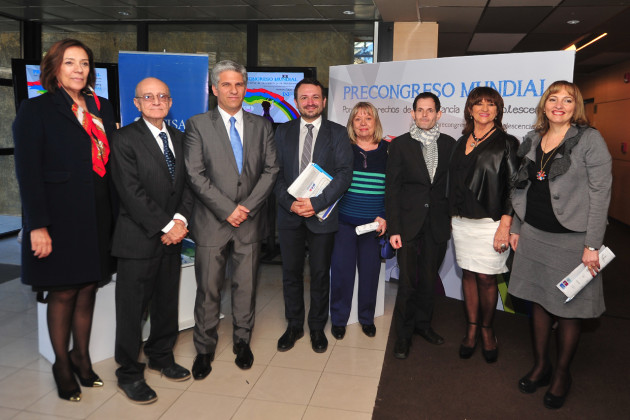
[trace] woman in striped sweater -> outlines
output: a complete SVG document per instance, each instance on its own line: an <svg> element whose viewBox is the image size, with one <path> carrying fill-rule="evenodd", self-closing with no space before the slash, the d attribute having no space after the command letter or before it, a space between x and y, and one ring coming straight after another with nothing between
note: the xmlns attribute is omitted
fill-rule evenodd
<svg viewBox="0 0 630 420"><path fill-rule="evenodd" d="M350 114L347 125L348 134L351 140L354 157L353 177L351 186L339 203L339 229L336 233L331 265L331 301L330 305L332 326L331 333L338 340L343 339L351 308L356 271L358 268L358 316L364 333L369 337L375 336L374 315L381 261L377 237L384 234L386 230L384 199L385 189L385 176L388 143L382 140L383 132L377 110L370 102L360 102L355 105ZM357 236L355 227L377 221L376 235L372 232Z"/></svg>

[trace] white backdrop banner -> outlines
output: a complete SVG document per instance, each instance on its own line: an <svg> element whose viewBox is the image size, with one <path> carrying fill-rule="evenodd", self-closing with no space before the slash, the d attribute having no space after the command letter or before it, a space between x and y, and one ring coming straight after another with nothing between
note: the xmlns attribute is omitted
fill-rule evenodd
<svg viewBox="0 0 630 420"><path fill-rule="evenodd" d="M503 122L508 132L520 139L534 127L536 106L545 89L556 80L573 81L575 51L544 52L456 57L354 65L334 66L330 68L330 82L328 98L328 118L345 126L350 112L356 103L362 101L370 102L378 108L386 139L390 140L408 131L413 121L410 114L415 96L427 90L435 94L440 98L442 115L439 123L440 131L459 139L464 125L464 106L469 92L476 86L489 86L497 90L504 99L504 111ZM460 270L455 263L451 244L440 272L446 296L461 298ZM503 301L507 297L502 290Z"/></svg>

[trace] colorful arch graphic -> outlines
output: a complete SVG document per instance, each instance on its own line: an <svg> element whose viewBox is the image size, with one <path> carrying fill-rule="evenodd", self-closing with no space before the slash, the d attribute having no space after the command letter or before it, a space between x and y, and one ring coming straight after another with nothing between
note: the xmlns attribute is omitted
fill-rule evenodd
<svg viewBox="0 0 630 420"><path fill-rule="evenodd" d="M297 110L287 102L286 102L282 96L268 90L260 88L261 89L247 89L244 102L250 105L258 104L267 101L280 110L290 120L298 118L299 114Z"/></svg>

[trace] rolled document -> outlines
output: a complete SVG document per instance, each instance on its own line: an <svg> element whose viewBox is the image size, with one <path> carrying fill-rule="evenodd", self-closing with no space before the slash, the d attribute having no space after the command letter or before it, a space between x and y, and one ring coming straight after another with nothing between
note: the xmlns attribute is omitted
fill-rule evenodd
<svg viewBox="0 0 630 420"><path fill-rule="evenodd" d="M593 277L588 269L582 262L566 277L557 284L557 288L564 293L567 297L564 303L567 303L573 299L593 278ZM605 267L616 257L609 247L602 246L599 250L599 255L600 271Z"/></svg>

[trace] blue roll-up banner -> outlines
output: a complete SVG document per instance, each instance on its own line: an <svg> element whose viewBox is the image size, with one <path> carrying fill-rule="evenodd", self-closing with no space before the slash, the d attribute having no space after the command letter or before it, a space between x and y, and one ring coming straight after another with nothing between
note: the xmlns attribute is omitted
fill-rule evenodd
<svg viewBox="0 0 630 420"><path fill-rule="evenodd" d="M121 120L122 126L128 125L139 118L140 114L133 102L136 84L146 77L156 77L168 85L173 99L173 105L165 121L169 125L184 132L186 122L191 116L208 111L209 81L209 63L208 56L204 54L184 54L162 53L134 52L120 51L118 64Z"/></svg>

